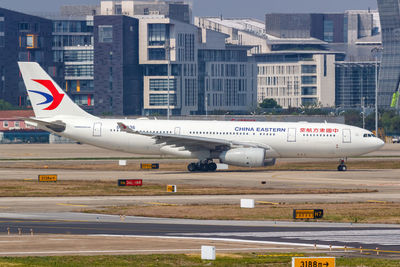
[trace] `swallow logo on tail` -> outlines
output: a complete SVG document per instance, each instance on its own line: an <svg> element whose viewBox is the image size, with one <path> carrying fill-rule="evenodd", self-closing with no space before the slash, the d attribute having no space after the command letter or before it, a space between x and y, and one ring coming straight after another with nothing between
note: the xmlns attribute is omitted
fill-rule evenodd
<svg viewBox="0 0 400 267"><path fill-rule="evenodd" d="M41 102L36 105L43 105L51 103L48 107L47 107L42 110L53 110L57 108L60 104L61 103L64 96L64 94L60 94L53 84L50 80L32 80L40 84L49 90L50 94L44 92L33 90L29 90L30 92L38 94L44 97L45 97L45 101Z"/></svg>

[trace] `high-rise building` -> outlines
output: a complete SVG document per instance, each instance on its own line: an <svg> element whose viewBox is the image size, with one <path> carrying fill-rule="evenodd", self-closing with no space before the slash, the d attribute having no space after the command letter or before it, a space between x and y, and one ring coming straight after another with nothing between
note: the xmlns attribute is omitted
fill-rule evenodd
<svg viewBox="0 0 400 267"><path fill-rule="evenodd" d="M94 113L97 115L141 115L143 106L142 75L141 67L139 66L138 27L139 23L138 19L121 15L109 15L105 16L94 16L94 76L95 98Z"/></svg>
<svg viewBox="0 0 400 267"><path fill-rule="evenodd" d="M198 86L198 114L206 114L226 112L244 113L255 110L257 103L257 85L256 74L257 70L256 66L247 55L248 50L252 47L225 44L226 35L221 33L209 30L203 29L201 44L198 54L198 77L199 81Z"/></svg>
<svg viewBox="0 0 400 267"><path fill-rule="evenodd" d="M169 105L170 114L179 115L185 115L196 114L198 107L198 90L197 86L198 80L197 65L198 61L197 57L199 41L198 29L191 24L185 23L168 18L149 16L141 16L139 20L139 29L140 35L139 40L140 62L144 71L143 81L144 107L144 112L146 115L155 114L167 114Z"/></svg>
<svg viewBox="0 0 400 267"><path fill-rule="evenodd" d="M397 0L377 0L382 30L382 35L383 53L379 53L375 55L378 62L381 55L381 69L379 77L378 104L380 108L389 108L391 105L393 94L399 89L400 75L400 2Z"/></svg>
<svg viewBox="0 0 400 267"><path fill-rule="evenodd" d="M79 104L85 110L92 113L94 105L94 63L93 59L94 55L93 36L93 16L71 16L67 17L58 17L53 20L53 45L52 45L54 65L59 77L62 81L60 84L64 89L68 93L75 103ZM70 7L73 10L79 9ZM66 13L65 9L62 13Z"/></svg>
<svg viewBox="0 0 400 267"><path fill-rule="evenodd" d="M29 15L0 8L0 98L14 105L23 107L29 104L25 88L21 78L19 74L18 61L36 61L54 77L55 75L52 57L52 24L51 20Z"/></svg>

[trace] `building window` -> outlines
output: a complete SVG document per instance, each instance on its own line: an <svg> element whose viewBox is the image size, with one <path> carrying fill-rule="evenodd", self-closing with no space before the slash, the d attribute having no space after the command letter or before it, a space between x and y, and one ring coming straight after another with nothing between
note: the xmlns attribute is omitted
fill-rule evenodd
<svg viewBox="0 0 400 267"><path fill-rule="evenodd" d="M150 106L168 106L168 94L150 94L150 100L149 102ZM170 98L170 102L169 104L173 106L176 106L176 100L177 98L175 94L169 94Z"/></svg>
<svg viewBox="0 0 400 267"><path fill-rule="evenodd" d="M317 98L302 98L302 105L305 106L309 106L317 104Z"/></svg>
<svg viewBox="0 0 400 267"><path fill-rule="evenodd" d="M111 25L101 25L103 26L99 26L99 42L102 43L112 43L113 41L113 26Z"/></svg>
<svg viewBox="0 0 400 267"><path fill-rule="evenodd" d="M121 15L122 13L122 5L120 4L115 4L115 15Z"/></svg>
<svg viewBox="0 0 400 267"><path fill-rule="evenodd" d="M0 32L4 32L5 30L5 22L4 24L5 18L1 16L0 17Z"/></svg>
<svg viewBox="0 0 400 267"><path fill-rule="evenodd" d="M1 66L0 71L0 92L4 92L2 91L6 88L4 87L5 81L5 67L3 66Z"/></svg>
<svg viewBox="0 0 400 267"><path fill-rule="evenodd" d="M3 126L4 128L8 128L9 126L9 122L7 121L3 121Z"/></svg>
<svg viewBox="0 0 400 267"><path fill-rule="evenodd" d="M20 127L20 122L19 121L15 121L15 127Z"/></svg>
<svg viewBox="0 0 400 267"><path fill-rule="evenodd" d="M94 55L94 50L66 50L64 53L64 61L67 62L76 62L89 61L93 61Z"/></svg>
<svg viewBox="0 0 400 267"><path fill-rule="evenodd" d="M316 73L316 65L302 65L301 68L302 73L305 74L312 74Z"/></svg>
<svg viewBox="0 0 400 267"><path fill-rule="evenodd" d="M30 23L23 22L18 24L19 31L29 31L30 29Z"/></svg>
<svg viewBox="0 0 400 267"><path fill-rule="evenodd" d="M149 90L152 91L168 91L168 80L166 79L150 79L149 82ZM170 86L169 90L172 91L176 91L177 89L177 83L176 79L171 79L169 80Z"/></svg>
<svg viewBox="0 0 400 267"><path fill-rule="evenodd" d="M148 60L165 60L166 58L166 56L165 49L161 48L149 48L148 51Z"/></svg>
<svg viewBox="0 0 400 267"><path fill-rule="evenodd" d="M333 42L334 40L334 26L333 21L329 20L325 20L324 23L324 41L329 42Z"/></svg>
<svg viewBox="0 0 400 267"><path fill-rule="evenodd" d="M316 76L302 76L302 83L305 84L316 84Z"/></svg>
<svg viewBox="0 0 400 267"><path fill-rule="evenodd" d="M81 77L83 76L88 77L93 77L94 75L93 65L66 65L65 68L65 76Z"/></svg>
<svg viewBox="0 0 400 267"><path fill-rule="evenodd" d="M148 24L148 45L151 46L161 46L165 44L167 39L169 39L169 25L167 24Z"/></svg>
<svg viewBox="0 0 400 267"><path fill-rule="evenodd" d="M94 103L92 95L74 95L73 98L74 98L74 102L79 105L92 106L94 105Z"/></svg>
<svg viewBox="0 0 400 267"><path fill-rule="evenodd" d="M317 93L317 88L315 87L302 87L302 95L316 95Z"/></svg>
<svg viewBox="0 0 400 267"><path fill-rule="evenodd" d="M33 34L28 34L26 37L26 48L31 49L38 48L38 36Z"/></svg>

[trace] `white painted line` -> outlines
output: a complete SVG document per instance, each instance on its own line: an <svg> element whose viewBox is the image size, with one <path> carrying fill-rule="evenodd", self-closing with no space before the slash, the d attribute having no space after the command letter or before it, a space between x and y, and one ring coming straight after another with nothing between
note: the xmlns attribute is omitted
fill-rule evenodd
<svg viewBox="0 0 400 267"><path fill-rule="evenodd" d="M220 241L238 243L248 243L261 244L274 245L291 246L314 247L314 244L300 243L279 242L267 241L263 241L239 239L219 238L194 237L188 237L166 236L151 236L129 235L115 235L100 234L96 235L90 235L88 236L93 236L116 237L124 237L145 238L149 238L172 239L182 239L195 240L216 241ZM328 245L323 245L317 244L317 248L322 248L326 249L331 247ZM343 248L340 246L332 246L332 248Z"/></svg>
<svg viewBox="0 0 400 267"><path fill-rule="evenodd" d="M148 252L183 252L196 251L200 251L200 249L166 249L164 250L82 250L72 251L74 250L68 251L30 251L4 252L0 252L0 255L11 255L16 254L20 255L31 254L74 254L79 253L77 254L88 253L126 253L143 252L141 253Z"/></svg>

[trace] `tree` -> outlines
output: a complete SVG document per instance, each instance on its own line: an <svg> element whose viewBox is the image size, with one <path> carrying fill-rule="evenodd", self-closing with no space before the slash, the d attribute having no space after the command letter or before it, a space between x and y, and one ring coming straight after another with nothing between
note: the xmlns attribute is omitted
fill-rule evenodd
<svg viewBox="0 0 400 267"><path fill-rule="evenodd" d="M270 98L268 99L264 99L262 103L260 103L260 107L263 108L283 108L279 105L278 105L276 100Z"/></svg>
<svg viewBox="0 0 400 267"><path fill-rule="evenodd" d="M0 99L0 110L12 110L16 109L13 105L8 102L4 100Z"/></svg>

